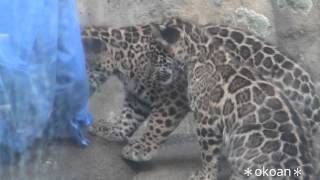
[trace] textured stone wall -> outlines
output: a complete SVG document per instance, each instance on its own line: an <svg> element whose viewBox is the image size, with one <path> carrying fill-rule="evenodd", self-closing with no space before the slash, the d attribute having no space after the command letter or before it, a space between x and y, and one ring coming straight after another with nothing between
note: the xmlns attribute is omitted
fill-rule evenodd
<svg viewBox="0 0 320 180"><path fill-rule="evenodd" d="M178 16L199 22L200 24L213 23L222 23L229 22L232 15L236 9L236 8L243 7L256 11L264 15L269 19L273 19L272 6L268 0L258 0L257 3L250 3L250 0L78 0L78 5L80 13L80 17L82 25L102 25L113 26L113 27L147 23L152 22L159 22L167 17Z"/></svg>

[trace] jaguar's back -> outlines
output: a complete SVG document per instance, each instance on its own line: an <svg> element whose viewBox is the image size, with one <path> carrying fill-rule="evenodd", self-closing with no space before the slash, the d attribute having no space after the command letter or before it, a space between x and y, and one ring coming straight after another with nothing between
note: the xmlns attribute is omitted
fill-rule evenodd
<svg viewBox="0 0 320 180"><path fill-rule="evenodd" d="M280 51L274 46L244 31L229 27L217 25L206 25L204 27L217 46L223 45L228 51L228 52L239 57L237 58L243 62L240 63L245 63L254 69L265 79L273 83L277 87L281 89L297 109L303 116L307 123L306 125L310 131L312 127L318 128L318 126L314 126L315 123L320 121L320 103L319 98L315 91L315 86L311 79L309 73L293 60Z"/></svg>

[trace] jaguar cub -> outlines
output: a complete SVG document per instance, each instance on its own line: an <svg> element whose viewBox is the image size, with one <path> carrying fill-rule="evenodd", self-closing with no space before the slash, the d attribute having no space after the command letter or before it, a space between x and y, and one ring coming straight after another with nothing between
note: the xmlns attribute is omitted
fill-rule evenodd
<svg viewBox="0 0 320 180"><path fill-rule="evenodd" d="M87 63L87 67L92 93L107 80L109 76L114 75L118 77L124 85L125 91L125 101L121 113L116 116L116 124L105 123L105 120L100 120L97 126L93 126L93 133L102 137L108 140L117 141L123 141L130 140L128 144L123 150L123 156L134 161L145 161L151 159L152 155L156 153L160 145L178 125L185 116L189 110L187 96L187 83L185 73L181 72L176 75L172 75L172 69L178 65L170 64L169 58L161 48L158 48L152 37L152 24L149 25L124 27L122 28L90 27L86 28L82 31L82 37L86 55ZM148 124L141 134L141 136L132 136L144 120ZM177 82L169 84L170 78L174 78ZM178 69L174 71L182 71Z"/></svg>
<svg viewBox="0 0 320 180"><path fill-rule="evenodd" d="M218 157L222 151L226 151L233 168L233 173L230 178L232 180L257 179L258 177L244 175L244 170L248 168L253 170L266 168L271 169L289 169L293 170L299 168L302 172L302 176L267 176L258 178L265 179L288 179L307 180L315 178L314 173L315 163L312 158L314 152L311 129L319 119L319 100L314 91L314 87L308 75L296 64L273 47L244 32L221 26L199 26L182 20L178 18L172 18L155 30L154 35L163 48L173 60L182 60L186 67L188 83L188 92L189 104L197 122L197 133L201 149L202 169L195 173L190 179L195 180L216 180Z"/></svg>

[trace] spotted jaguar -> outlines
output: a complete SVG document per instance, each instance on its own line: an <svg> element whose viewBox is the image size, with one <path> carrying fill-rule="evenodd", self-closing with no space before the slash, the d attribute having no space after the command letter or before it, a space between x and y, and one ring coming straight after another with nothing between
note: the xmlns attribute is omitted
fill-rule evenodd
<svg viewBox="0 0 320 180"><path fill-rule="evenodd" d="M280 177L259 177L263 179L280 179L287 180L292 179L307 180L316 178L314 171L317 165L313 158L315 151L313 140L313 136L319 125L315 123L320 122L319 109L319 98L315 92L314 84L307 72L291 59L280 52L277 48L246 32L229 27L217 25L208 25L202 26L177 18L173 18L168 20L154 29L154 37L161 44L161 48L165 49L171 61L181 61L185 66L184 72L187 73L189 106L194 114L197 127L197 134L201 150L203 168L191 176L190 180L216 180L218 159L221 152L227 152L227 156L232 165L233 172L230 178L232 180L257 179L257 177L249 177L244 175L244 170L249 168L253 170L266 168L281 169L301 169L302 176Z"/></svg>
<svg viewBox="0 0 320 180"><path fill-rule="evenodd" d="M182 71L178 64L170 64L165 51L158 47L157 43L152 39L152 29L154 25L149 25L135 26L119 28L97 27L87 27L82 30L82 38L87 60L87 69L90 81L91 93L95 92L112 75L117 76L124 85L125 93L125 98L121 112L115 118L116 123L106 123L107 121L103 119L98 121L91 132L108 140L117 141L129 141L123 152L124 156L136 161L143 161L150 160L152 156L156 153L160 145L179 124L186 115L189 110L187 96L187 83L185 75ZM142 133L135 133L139 126L146 121L146 127ZM171 78L175 79L176 83L169 83ZM172 74L172 71L181 72Z"/></svg>

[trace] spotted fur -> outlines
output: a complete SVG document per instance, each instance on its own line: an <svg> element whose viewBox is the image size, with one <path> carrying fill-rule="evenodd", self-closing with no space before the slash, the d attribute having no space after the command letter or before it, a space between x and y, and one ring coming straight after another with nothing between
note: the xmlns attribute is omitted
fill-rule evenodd
<svg viewBox="0 0 320 180"><path fill-rule="evenodd" d="M116 124L105 123L105 120L100 120L97 125L93 127L93 133L102 137L108 140L122 141L129 140L128 146L124 147L123 154L126 157L136 161L141 161L150 160L157 151L160 145L178 125L185 116L189 110L186 94L187 94L187 83L185 73L172 74L172 71L181 71L181 69L173 69L178 66L171 64L169 58L162 49L157 47L157 43L152 40L152 25L147 25L143 26L136 26L117 28L87 27L81 32L86 54L88 74L90 78L91 90L93 92L97 89L107 80L109 76L114 75L118 77L124 85L125 93L125 100L122 111L116 117ZM137 129L145 120L147 124L141 136L132 136ZM174 78L177 82L169 84L170 78Z"/></svg>
<svg viewBox="0 0 320 180"><path fill-rule="evenodd" d="M314 154L313 134L320 125L315 125L319 120L319 99L315 92L314 85L308 73L292 60L279 51L273 46L259 39L248 33L228 27L216 25L199 26L177 18L173 18L163 23L154 34L167 52L175 61L180 60L185 64L188 82L188 90L189 104L195 116L203 166L201 170L194 174L190 179L195 180L217 180L217 162L220 152L226 150L234 171L229 179L234 180L249 179L243 173L246 168L258 169L263 167L274 168L298 168L302 169L302 176L296 177L267 177L263 179L282 179L287 180L291 179L304 180L315 179L314 172L316 165L312 158Z"/></svg>

